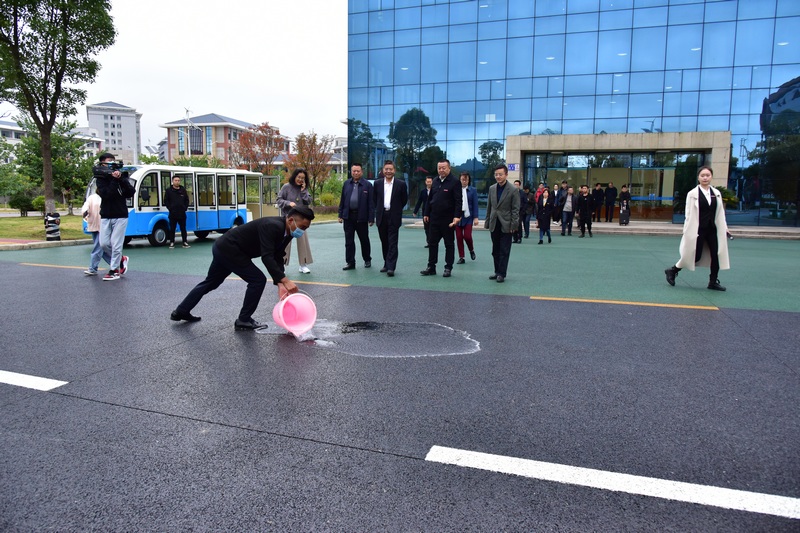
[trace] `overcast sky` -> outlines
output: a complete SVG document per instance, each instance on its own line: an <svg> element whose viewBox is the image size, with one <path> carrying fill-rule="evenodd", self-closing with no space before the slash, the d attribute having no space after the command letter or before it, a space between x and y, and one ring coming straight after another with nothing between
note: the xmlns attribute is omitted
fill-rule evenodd
<svg viewBox="0 0 800 533"><path fill-rule="evenodd" d="M112 0L112 14L118 35L112 47L98 55L102 68L94 83L87 86L87 105L112 101L134 108L141 113L142 144L157 144L166 134L158 125L185 118L185 108L189 108L191 116L215 113L240 120L259 124L266 121L290 137L313 130L319 134L346 135L346 126L339 121L347 117L347 0ZM81 106L75 119L80 127L88 125L85 109ZM3 103L0 110L14 109Z"/></svg>

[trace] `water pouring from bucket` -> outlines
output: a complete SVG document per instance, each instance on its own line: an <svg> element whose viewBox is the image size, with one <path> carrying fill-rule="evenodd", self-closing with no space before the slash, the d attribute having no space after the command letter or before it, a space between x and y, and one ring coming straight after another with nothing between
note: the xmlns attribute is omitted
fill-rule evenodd
<svg viewBox="0 0 800 533"><path fill-rule="evenodd" d="M311 298L304 293L298 292L299 293L290 294L283 296L273 309L273 318L276 324L298 337L311 330L316 321L317 315L317 311L316 306Z"/></svg>

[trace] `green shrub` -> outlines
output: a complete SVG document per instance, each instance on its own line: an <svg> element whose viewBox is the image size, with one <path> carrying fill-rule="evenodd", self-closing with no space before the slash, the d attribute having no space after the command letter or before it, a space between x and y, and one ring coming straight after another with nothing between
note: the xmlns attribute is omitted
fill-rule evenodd
<svg viewBox="0 0 800 533"><path fill-rule="evenodd" d="M334 194L329 192L325 192L319 196L320 204L324 206L331 206L337 203L337 199Z"/></svg>
<svg viewBox="0 0 800 533"><path fill-rule="evenodd" d="M44 213L45 211L45 200L44 196L39 196L35 197L32 201L32 203L34 210Z"/></svg>
<svg viewBox="0 0 800 533"><path fill-rule="evenodd" d="M21 216L27 216L28 211L33 211L34 207L32 199L22 192L18 192L12 195L8 203L9 207L15 209L19 209Z"/></svg>

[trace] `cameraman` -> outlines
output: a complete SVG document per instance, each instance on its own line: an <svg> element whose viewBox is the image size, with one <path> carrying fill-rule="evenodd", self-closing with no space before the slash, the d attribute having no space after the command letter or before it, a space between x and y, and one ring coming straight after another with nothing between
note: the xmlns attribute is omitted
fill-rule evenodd
<svg viewBox="0 0 800 533"><path fill-rule="evenodd" d="M102 280L116 280L128 270L128 257L121 255L128 221L128 209L125 199L134 197L135 189L126 176L119 169L121 165L114 165L115 157L109 153L99 155L99 165L93 167L93 175L96 181L97 194L101 197L102 201L100 209L101 224L100 231L100 242L103 250L111 256L110 269Z"/></svg>

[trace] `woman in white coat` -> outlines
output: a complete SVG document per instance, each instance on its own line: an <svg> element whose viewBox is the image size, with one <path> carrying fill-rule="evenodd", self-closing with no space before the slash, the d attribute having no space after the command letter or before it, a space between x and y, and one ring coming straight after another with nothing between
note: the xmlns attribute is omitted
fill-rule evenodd
<svg viewBox="0 0 800 533"><path fill-rule="evenodd" d="M680 259L674 266L665 270L667 281L671 286L675 286L675 279L682 268L694 271L696 265L710 267L708 289L722 291L727 290L719 283L718 274L720 269L726 270L730 268L726 234L727 226L725 215L725 208L721 193L710 184L714 174L710 167L702 166L698 173L698 186L688 192L686 199L685 219L680 247Z"/></svg>

